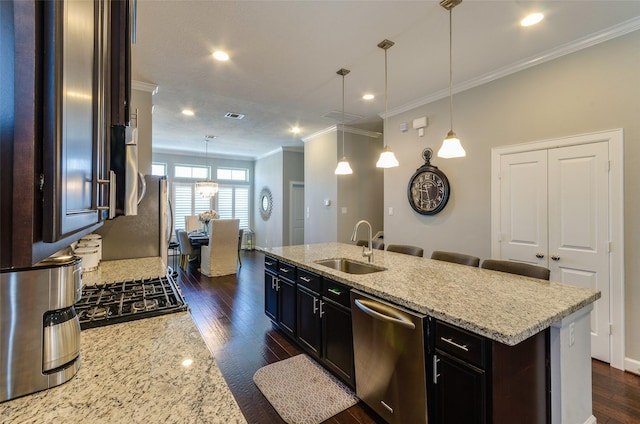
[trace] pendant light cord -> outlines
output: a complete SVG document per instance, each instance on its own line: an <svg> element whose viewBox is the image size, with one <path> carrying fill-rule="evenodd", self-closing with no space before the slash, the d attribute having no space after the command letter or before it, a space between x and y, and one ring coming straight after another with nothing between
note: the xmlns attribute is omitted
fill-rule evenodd
<svg viewBox="0 0 640 424"><path fill-rule="evenodd" d="M449 63L450 67L449 72L449 83L450 105L450 130L453 131L453 114L452 109L453 111L452 102L452 7L449 10L450 17L449 15L449 25L450 29L449 33L450 43L449 49L450 57Z"/></svg>
<svg viewBox="0 0 640 424"><path fill-rule="evenodd" d="M345 156L345 150L344 131L344 127L345 95L345 76L343 73L342 78L342 147L343 159Z"/></svg>
<svg viewBox="0 0 640 424"><path fill-rule="evenodd" d="M384 80L385 88L385 109L384 126L383 130L385 131L388 129L388 125L387 121L388 117L388 82L387 78L388 73L387 66L387 49L385 49L385 82ZM386 135L385 137L384 143L386 146Z"/></svg>

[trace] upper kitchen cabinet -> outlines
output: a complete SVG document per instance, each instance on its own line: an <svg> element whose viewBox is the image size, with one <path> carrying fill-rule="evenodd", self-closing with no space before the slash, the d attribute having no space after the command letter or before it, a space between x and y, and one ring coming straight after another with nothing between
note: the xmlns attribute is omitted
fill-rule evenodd
<svg viewBox="0 0 640 424"><path fill-rule="evenodd" d="M111 40L117 40L118 46L130 39L130 2L111 1L58 0L45 2L2 1L2 109L12 113L2 115L1 197L2 211L0 221L2 237L0 245L0 266L4 268L30 266L99 227L107 214L113 195L110 191L110 158L109 133L112 120L112 102L128 101L128 97L112 87L112 52L121 50ZM126 66L118 65L119 78L126 87L130 87L130 75ZM112 25L112 15L118 15L118 25ZM129 48L124 48L123 57L128 61ZM114 30L126 32L114 34ZM118 115L126 117L128 112Z"/></svg>

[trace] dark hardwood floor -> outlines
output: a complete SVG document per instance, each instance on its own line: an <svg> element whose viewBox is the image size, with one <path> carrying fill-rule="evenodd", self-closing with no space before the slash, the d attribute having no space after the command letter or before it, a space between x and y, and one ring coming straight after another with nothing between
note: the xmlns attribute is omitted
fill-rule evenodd
<svg viewBox="0 0 640 424"><path fill-rule="evenodd" d="M190 307L193 318L208 346L214 355L218 365L248 422L262 424L285 423L254 384L252 378L256 370L265 365L303 352L297 346L281 333L273 329L271 322L264 314L264 255L257 251L242 251L242 266L237 275L213 278L203 277L192 263L186 272L179 270L177 281ZM599 424L640 423L640 377L614 369L603 363L593 360L593 410ZM384 423L371 410L361 402L326 421L331 424Z"/></svg>

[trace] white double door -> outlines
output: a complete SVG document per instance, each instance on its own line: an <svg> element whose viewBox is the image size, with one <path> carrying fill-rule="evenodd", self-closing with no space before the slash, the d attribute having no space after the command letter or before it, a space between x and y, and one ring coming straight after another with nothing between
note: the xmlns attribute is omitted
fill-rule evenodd
<svg viewBox="0 0 640 424"><path fill-rule="evenodd" d="M610 246L609 171L608 142L602 142L500 155L500 203L499 256L503 259L525 262L546 267L551 270L551 281L600 290L603 296L595 304L591 315L592 357L610 363L610 263L609 256Z"/></svg>

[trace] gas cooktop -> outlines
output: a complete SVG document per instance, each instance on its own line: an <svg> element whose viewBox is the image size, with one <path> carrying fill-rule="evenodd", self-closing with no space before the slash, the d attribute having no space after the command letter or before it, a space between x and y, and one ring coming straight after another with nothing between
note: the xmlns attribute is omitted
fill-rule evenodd
<svg viewBox="0 0 640 424"><path fill-rule="evenodd" d="M83 286L81 299L75 305L75 309L80 321L81 329L85 329L160 315L170 313L187 310L188 306L176 284L170 275L151 279L135 280L100 284L93 286Z"/></svg>

